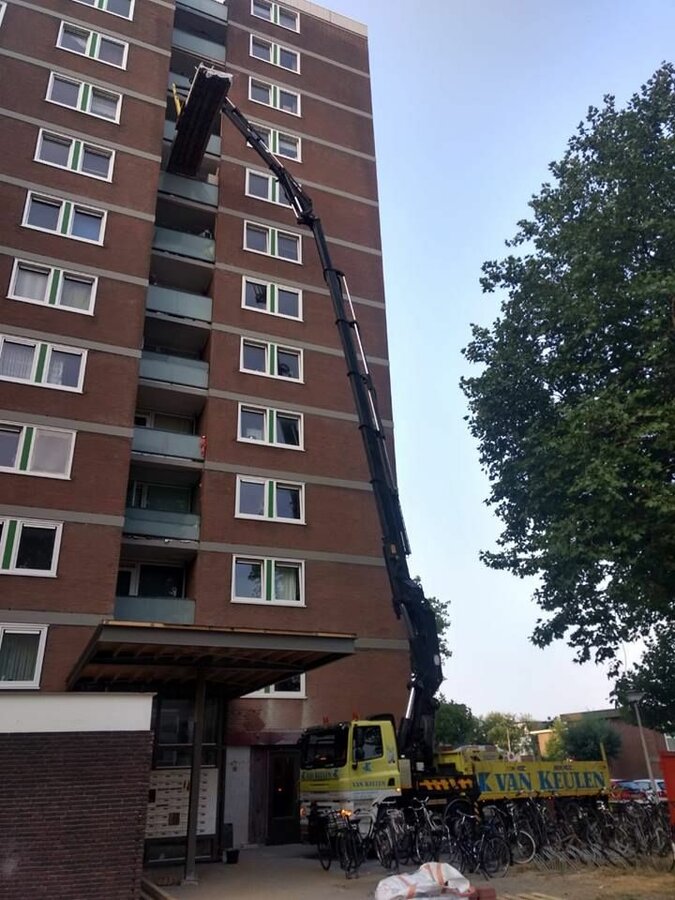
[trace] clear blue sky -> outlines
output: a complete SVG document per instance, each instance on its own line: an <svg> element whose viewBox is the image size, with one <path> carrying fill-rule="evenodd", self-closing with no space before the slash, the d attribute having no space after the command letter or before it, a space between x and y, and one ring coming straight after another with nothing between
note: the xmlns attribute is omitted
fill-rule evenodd
<svg viewBox="0 0 675 900"><path fill-rule="evenodd" d="M530 598L533 585L483 567L477 552L492 545L500 526L483 502L489 486L479 466L477 449L463 419L467 409L457 381L470 370L459 352L469 339L469 323L491 323L498 310L498 299L481 293L478 281L482 261L504 255L504 240L514 234L517 220L527 215L527 200L547 177L547 163L561 156L569 138L591 104L599 105L607 92L624 102L674 50L675 4L670 0L437 0L324 0L323 5L368 24L369 33L399 479L404 510L413 548L411 569L422 577L426 592L451 602L453 658L446 665L445 696L469 704L477 714L497 709L542 717L568 711L608 706L608 682L600 668L572 664L572 652L562 644L540 651L527 640L539 613Z"/></svg>

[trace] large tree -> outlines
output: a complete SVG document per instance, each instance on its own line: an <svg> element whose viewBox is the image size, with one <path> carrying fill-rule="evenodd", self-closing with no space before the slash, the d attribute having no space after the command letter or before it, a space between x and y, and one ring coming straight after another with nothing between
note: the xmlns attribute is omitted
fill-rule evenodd
<svg viewBox="0 0 675 900"><path fill-rule="evenodd" d="M621 642L659 633L672 647L675 631L675 68L665 64L622 109L608 96L600 108L591 107L560 161L550 165L551 178L530 201L531 217L521 222L507 258L483 265L483 290L502 294L501 314L490 328L473 326L473 339L464 352L481 372L462 381L470 409L468 420L492 485L489 500L504 526L496 551L481 554L488 566L538 578L534 597L545 614L538 622L532 640L541 647L564 637L581 660L615 660Z"/></svg>
<svg viewBox="0 0 675 900"><path fill-rule="evenodd" d="M616 759L621 749L621 736L606 720L598 717L587 716L575 721L556 720L553 727L553 735L546 746L546 759L569 759L579 761L589 761L601 759L602 755L601 744L608 759Z"/></svg>

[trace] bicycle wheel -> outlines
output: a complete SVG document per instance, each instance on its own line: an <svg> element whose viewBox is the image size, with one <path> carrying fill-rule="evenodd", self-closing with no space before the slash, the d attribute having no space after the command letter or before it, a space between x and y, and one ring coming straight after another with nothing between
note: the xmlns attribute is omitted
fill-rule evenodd
<svg viewBox="0 0 675 900"><path fill-rule="evenodd" d="M444 840L441 853L444 861L461 873L465 872L467 868L467 862L460 845L453 837L448 835Z"/></svg>
<svg viewBox="0 0 675 900"><path fill-rule="evenodd" d="M413 861L417 864L421 864L432 861L436 856L436 848L433 836L429 829L422 828L415 831L413 841Z"/></svg>
<svg viewBox="0 0 675 900"><path fill-rule="evenodd" d="M529 832L523 829L519 829L516 833L511 835L510 844L511 854L513 863L522 865L531 862L536 853L536 847L535 840Z"/></svg>
<svg viewBox="0 0 675 900"><path fill-rule="evenodd" d="M391 837L387 829L382 828L377 830L374 835L373 840L376 855L381 865L386 869L391 869L395 861L395 855Z"/></svg>
<svg viewBox="0 0 675 900"><path fill-rule="evenodd" d="M321 828L318 833L316 846L320 863L322 867L326 871L330 869L333 857L333 844L326 828Z"/></svg>
<svg viewBox="0 0 675 900"><path fill-rule="evenodd" d="M508 870L510 862L510 850L506 841L495 835L485 837L478 842L475 848L475 852L478 858L480 868L487 877L503 877Z"/></svg>

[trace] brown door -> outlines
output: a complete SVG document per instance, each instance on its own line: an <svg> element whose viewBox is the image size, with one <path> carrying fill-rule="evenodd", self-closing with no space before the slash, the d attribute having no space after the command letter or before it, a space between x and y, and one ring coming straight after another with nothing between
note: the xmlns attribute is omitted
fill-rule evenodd
<svg viewBox="0 0 675 900"><path fill-rule="evenodd" d="M269 823L267 843L272 844L292 843L300 840L298 797L299 767L299 750L293 749L276 749L270 751L269 768Z"/></svg>

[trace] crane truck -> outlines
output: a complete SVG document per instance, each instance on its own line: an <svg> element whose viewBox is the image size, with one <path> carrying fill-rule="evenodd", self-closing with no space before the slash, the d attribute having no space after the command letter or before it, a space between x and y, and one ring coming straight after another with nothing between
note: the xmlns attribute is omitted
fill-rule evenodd
<svg viewBox="0 0 675 900"><path fill-rule="evenodd" d="M233 76L202 63L197 69L185 101L178 104L176 130L167 165L170 172L194 177L221 111L264 162L278 182L299 223L311 230L332 303L363 443L382 536L382 548L395 614L406 627L410 652L410 673L406 710L397 728L391 714L307 729L301 739L301 824L306 826L310 812L330 807L348 809L415 794L430 795L432 803L445 804L462 795L474 800L480 795L493 799L525 792L571 795L596 794L609 787L609 775L603 763L520 764L480 759L475 753L435 752L436 694L443 680L437 626L433 609L420 584L411 577L407 560L410 548L373 383L345 275L334 266L321 220L314 211L312 200L303 187L270 150L261 136L228 96Z"/></svg>

